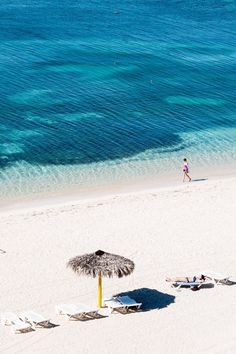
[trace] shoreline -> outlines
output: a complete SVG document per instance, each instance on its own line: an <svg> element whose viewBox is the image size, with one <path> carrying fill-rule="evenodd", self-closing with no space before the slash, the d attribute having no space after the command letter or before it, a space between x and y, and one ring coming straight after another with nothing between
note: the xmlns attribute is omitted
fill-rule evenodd
<svg viewBox="0 0 236 354"><path fill-rule="evenodd" d="M170 190L173 188L183 188L187 185L191 184L207 182L219 180L232 179L236 179L236 166L232 165L228 166L224 166L224 174L221 169L210 166L207 171L202 167L195 168L193 173L189 173L192 177L192 182L181 182L183 176L180 173L177 177L173 172L167 176L163 175L145 177L127 181L122 181L119 183L108 183L98 186L78 189L78 187L57 192L50 192L16 198L5 199L0 202L0 215L15 213L21 213L27 211L39 210L44 209L83 204L99 200L104 200L122 196L143 194L155 191Z"/></svg>

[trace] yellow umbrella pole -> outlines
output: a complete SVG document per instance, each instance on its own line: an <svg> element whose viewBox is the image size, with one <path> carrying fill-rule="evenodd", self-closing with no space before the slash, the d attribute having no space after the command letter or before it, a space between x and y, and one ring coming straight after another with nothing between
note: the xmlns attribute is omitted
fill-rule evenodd
<svg viewBox="0 0 236 354"><path fill-rule="evenodd" d="M99 273L98 278L98 307L101 308L102 306L102 280L101 273Z"/></svg>

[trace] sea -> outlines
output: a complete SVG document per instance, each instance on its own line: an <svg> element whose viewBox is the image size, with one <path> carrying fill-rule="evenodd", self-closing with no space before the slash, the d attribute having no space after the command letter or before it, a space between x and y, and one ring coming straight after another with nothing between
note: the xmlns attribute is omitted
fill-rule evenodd
<svg viewBox="0 0 236 354"><path fill-rule="evenodd" d="M68 186L77 190L103 185L130 181L151 176L168 176L171 172L180 175L183 158L188 158L190 166L213 167L224 170L224 166L235 164L236 152L236 0L123 0L117 1L105 0L1 0L0 9L0 200L49 192L65 191Z"/></svg>

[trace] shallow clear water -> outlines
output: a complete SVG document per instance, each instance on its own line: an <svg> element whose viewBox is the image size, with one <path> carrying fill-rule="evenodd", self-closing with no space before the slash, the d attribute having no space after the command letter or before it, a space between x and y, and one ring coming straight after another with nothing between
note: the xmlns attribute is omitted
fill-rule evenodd
<svg viewBox="0 0 236 354"><path fill-rule="evenodd" d="M61 1L44 0L30 1L22 0L8 1L2 0L0 6L2 26L0 34L0 194L2 198L19 194L42 192L63 188L68 185L86 186L151 174L159 174L178 169L183 157L187 156L192 164L218 166L233 160L236 156L236 89L236 1L124 1L116 4L112 1Z"/></svg>

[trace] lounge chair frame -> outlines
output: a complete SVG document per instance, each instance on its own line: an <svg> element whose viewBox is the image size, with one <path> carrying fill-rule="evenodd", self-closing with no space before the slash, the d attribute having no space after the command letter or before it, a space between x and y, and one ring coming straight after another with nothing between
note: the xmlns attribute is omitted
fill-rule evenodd
<svg viewBox="0 0 236 354"><path fill-rule="evenodd" d="M120 312L118 313L126 314L130 312L130 311L137 312L141 307L142 303L138 303L136 302L128 296L117 296L110 299L108 299L104 300L105 307L106 306L107 306L111 314L112 313L115 311Z"/></svg>
<svg viewBox="0 0 236 354"><path fill-rule="evenodd" d="M50 319L47 319L45 318L41 315L33 311L23 312L19 317L25 322L30 323L33 328L40 327L48 327L50 323Z"/></svg>
<svg viewBox="0 0 236 354"><path fill-rule="evenodd" d="M231 283L230 279L231 277L232 276L227 276L214 272L209 271L205 271L201 273L205 276L205 278L211 281L216 285L227 285Z"/></svg>
<svg viewBox="0 0 236 354"><path fill-rule="evenodd" d="M55 307L56 313L60 315L66 315L69 321L70 320L86 320L90 319L95 318L99 316L98 311L98 309L93 309L88 307L88 306L81 304L77 305L69 304L60 304Z"/></svg>
<svg viewBox="0 0 236 354"><path fill-rule="evenodd" d="M15 314L13 313L7 313L3 315L1 319L1 323L4 325L11 326L12 333L16 334L29 332L32 328L31 324L28 323L24 321Z"/></svg>

